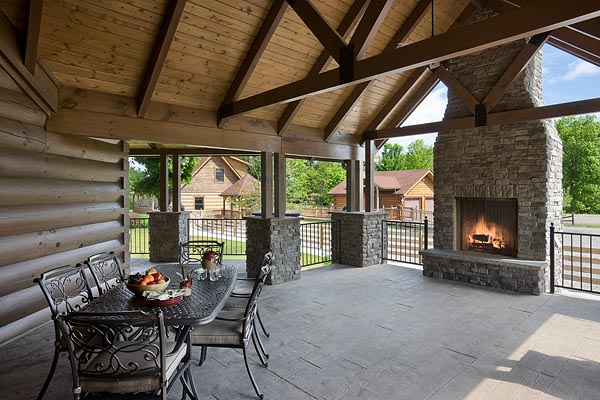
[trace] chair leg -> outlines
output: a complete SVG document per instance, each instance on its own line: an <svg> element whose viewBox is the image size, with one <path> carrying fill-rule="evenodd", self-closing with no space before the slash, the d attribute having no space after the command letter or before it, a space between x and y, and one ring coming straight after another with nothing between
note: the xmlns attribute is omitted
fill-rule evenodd
<svg viewBox="0 0 600 400"><path fill-rule="evenodd" d="M259 334L258 333L255 328L254 332L256 336L256 339L263 354L267 359L269 358L269 354L266 351Z"/></svg>
<svg viewBox="0 0 600 400"><path fill-rule="evenodd" d="M266 337L270 337L270 335L266 330L266 328L265 328L259 313L258 308L257 309L257 318L261 327L262 330Z"/></svg>
<svg viewBox="0 0 600 400"><path fill-rule="evenodd" d="M268 365L267 361L266 361L262 351L258 348L256 338L258 335L255 330L252 333L252 339L254 347L256 352L259 357L261 363L264 367L268 367Z"/></svg>
<svg viewBox="0 0 600 400"><path fill-rule="evenodd" d="M187 368L189 369L186 369L185 373L187 376L187 380L191 390L193 397L193 399L197 399L199 398L191 370L191 368Z"/></svg>
<svg viewBox="0 0 600 400"><path fill-rule="evenodd" d="M207 353L207 346L201 346L200 355L200 359L198 365L201 366L202 366L206 359Z"/></svg>
<svg viewBox="0 0 600 400"><path fill-rule="evenodd" d="M260 391L254 378L249 367L247 356L246 347L245 345L243 348L243 354L246 368L250 379L254 389L258 397L262 400L264 396Z"/></svg>
<svg viewBox="0 0 600 400"><path fill-rule="evenodd" d="M50 383L55 372L59 356L60 351L59 347L55 345L55 349L51 366L47 377L42 388L41 389L38 395L37 400L41 400L43 398L46 391Z"/></svg>

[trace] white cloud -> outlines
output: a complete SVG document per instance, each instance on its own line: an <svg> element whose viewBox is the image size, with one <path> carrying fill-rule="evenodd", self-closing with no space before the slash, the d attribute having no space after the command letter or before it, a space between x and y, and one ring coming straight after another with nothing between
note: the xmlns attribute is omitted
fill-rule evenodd
<svg viewBox="0 0 600 400"><path fill-rule="evenodd" d="M549 79L551 83L559 81L572 81L581 77L597 75L600 74L600 68L597 67L585 61L581 60L577 60L568 64L566 73L562 76L555 76Z"/></svg>

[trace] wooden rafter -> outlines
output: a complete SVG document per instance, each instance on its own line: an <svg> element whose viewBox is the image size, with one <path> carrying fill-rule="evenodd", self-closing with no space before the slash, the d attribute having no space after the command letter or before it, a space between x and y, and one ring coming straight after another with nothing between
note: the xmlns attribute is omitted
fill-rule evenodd
<svg viewBox="0 0 600 400"><path fill-rule="evenodd" d="M391 0L373 0L367 9L361 21L351 39L349 46L352 46L354 53L354 59L358 60L362 58L366 50L370 45L376 33L379 29L392 4ZM350 95L349 95L330 121L326 126L324 132L324 141L329 141L346 117L354 107L356 103L362 95L369 88L372 81L357 84Z"/></svg>
<svg viewBox="0 0 600 400"><path fill-rule="evenodd" d="M569 28L563 28L552 32L552 36L558 39L584 51L600 57L600 41L590 36L581 33Z"/></svg>
<svg viewBox="0 0 600 400"><path fill-rule="evenodd" d="M204 148L171 148L149 149L144 149L130 148L129 155L132 156L157 156L161 154L174 154L183 156L194 155L202 156L200 155L215 156L228 156L233 155L237 156L242 155L258 155L258 152L254 152L222 149Z"/></svg>
<svg viewBox="0 0 600 400"><path fill-rule="evenodd" d="M40 35L41 21L43 10L43 0L29 0L27 4L27 11L26 36L23 47L24 63L28 70L33 74L35 73L35 66L36 66Z"/></svg>
<svg viewBox="0 0 600 400"><path fill-rule="evenodd" d="M238 99L260 59L276 29L284 15L287 8L287 2L284 0L275 0L265 18L247 54L235 76L224 98L223 103L227 103Z"/></svg>
<svg viewBox="0 0 600 400"><path fill-rule="evenodd" d="M448 88L448 89L453 91L465 106L471 113L471 114L475 115L475 108L479 103L478 99L474 97L472 93L468 90L455 78L453 74L449 72L445 66L441 65L436 71L437 76Z"/></svg>
<svg viewBox="0 0 600 400"><path fill-rule="evenodd" d="M361 18L370 0L355 0L355 1L346 15L338 27L337 31L344 39L348 37L354 27ZM277 128L279 135L282 135L289 126L294 117L300 109L305 100L302 99L288 104L278 121ZM324 71L329 65L332 60L332 58L326 50L321 53L321 54L313 66L308 74L308 77L315 76Z"/></svg>
<svg viewBox="0 0 600 400"><path fill-rule="evenodd" d="M392 127L396 127L402 124L435 87L440 79L439 74L435 73L431 73L427 78L420 86L420 87L413 92L411 96L398 110L388 122L388 126Z"/></svg>
<svg viewBox="0 0 600 400"><path fill-rule="evenodd" d="M493 87L482 102L485 105L488 112L494 108L510 85L519 74L543 45L549 37L549 32L533 36L518 54Z"/></svg>
<svg viewBox="0 0 600 400"><path fill-rule="evenodd" d="M566 52L581 59L600 67L600 57L594 55L569 44L552 37L550 37L547 42L554 47Z"/></svg>
<svg viewBox="0 0 600 400"><path fill-rule="evenodd" d="M223 117L228 118L268 106L293 101L373 79L379 76L405 71L436 62L472 53L589 19L600 16L600 11L595 0L580 0L565 8L561 0L540 0L530 5L478 23L470 25L375 56L355 62L353 79L346 81L340 80L340 68L324 72L315 77L307 78L222 106L220 112Z"/></svg>
<svg viewBox="0 0 600 400"><path fill-rule="evenodd" d="M600 98L596 98L587 100L530 108L493 113L487 115L487 124L484 126L493 126L521 122L525 122L565 116L591 113L600 111ZM474 116L459 118L424 124L366 132L364 136L365 140L381 139L385 138L409 136L444 131L462 129L468 129L476 127Z"/></svg>
<svg viewBox="0 0 600 400"><path fill-rule="evenodd" d="M185 6L186 0L170 0L166 10L162 25L154 47L153 53L149 61L144 79L140 88L138 99L138 116L144 116L150 103L155 88L162 70L179 22Z"/></svg>
<svg viewBox="0 0 600 400"><path fill-rule="evenodd" d="M341 63L340 51L347 45L344 39L340 36L336 30L332 28L323 16L312 4L309 0L287 0L290 5L317 39L337 62Z"/></svg>

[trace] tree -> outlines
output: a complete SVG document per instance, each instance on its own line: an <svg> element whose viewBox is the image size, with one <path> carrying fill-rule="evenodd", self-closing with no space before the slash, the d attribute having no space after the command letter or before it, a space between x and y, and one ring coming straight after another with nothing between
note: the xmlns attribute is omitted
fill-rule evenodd
<svg viewBox="0 0 600 400"><path fill-rule="evenodd" d="M410 170L419 169L426 169L433 170L433 146L427 146L422 139L418 139L409 144L406 153L400 144L386 143L379 161L375 166L376 171Z"/></svg>
<svg viewBox="0 0 600 400"><path fill-rule="evenodd" d="M565 211L577 213L600 213L600 122L595 121L593 116L588 115L577 117L565 117L557 121L556 126L563 143L563 187L565 199Z"/></svg>
<svg viewBox="0 0 600 400"><path fill-rule="evenodd" d="M129 175L130 181L130 190L134 193L138 195L154 196L158 197L160 194L160 158L156 157L133 157L133 159L139 167L134 166L130 167ZM190 183L192 178L193 171L197 162L197 157L183 157L181 163L181 181L184 183ZM172 175L172 161L169 157L169 175ZM172 180L169 176L169 187L172 187Z"/></svg>

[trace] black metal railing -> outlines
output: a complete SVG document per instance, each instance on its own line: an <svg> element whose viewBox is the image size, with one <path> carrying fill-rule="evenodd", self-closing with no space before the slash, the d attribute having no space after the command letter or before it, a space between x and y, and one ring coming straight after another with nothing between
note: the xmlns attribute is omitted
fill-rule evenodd
<svg viewBox="0 0 600 400"><path fill-rule="evenodd" d="M189 219L188 228L188 234L189 240L215 240L224 242L224 255L246 255L246 221L243 219L228 218L218 219L205 218L207 219Z"/></svg>
<svg viewBox="0 0 600 400"><path fill-rule="evenodd" d="M130 218L129 227L130 240L129 245L130 254L135 255L142 255L149 254L149 218Z"/></svg>
<svg viewBox="0 0 600 400"><path fill-rule="evenodd" d="M303 267L325 263L334 262L334 257L340 253L333 248L335 238L335 243L340 243L339 237L340 233L339 228L339 221L333 221L330 220L326 221L306 223L300 225L300 231L301 241L300 245L301 259L301 267Z"/></svg>
<svg viewBox="0 0 600 400"><path fill-rule="evenodd" d="M383 224L382 233L383 251L382 258L386 260L416 264L422 264L422 257L418 252L433 246L431 235L429 235L429 224L427 218L422 222L406 222L385 220Z"/></svg>
<svg viewBox="0 0 600 400"><path fill-rule="evenodd" d="M564 232L555 231L555 227L551 223L550 232L550 278L551 292L554 292L555 287L559 287L596 293L600 293L600 235Z"/></svg>

